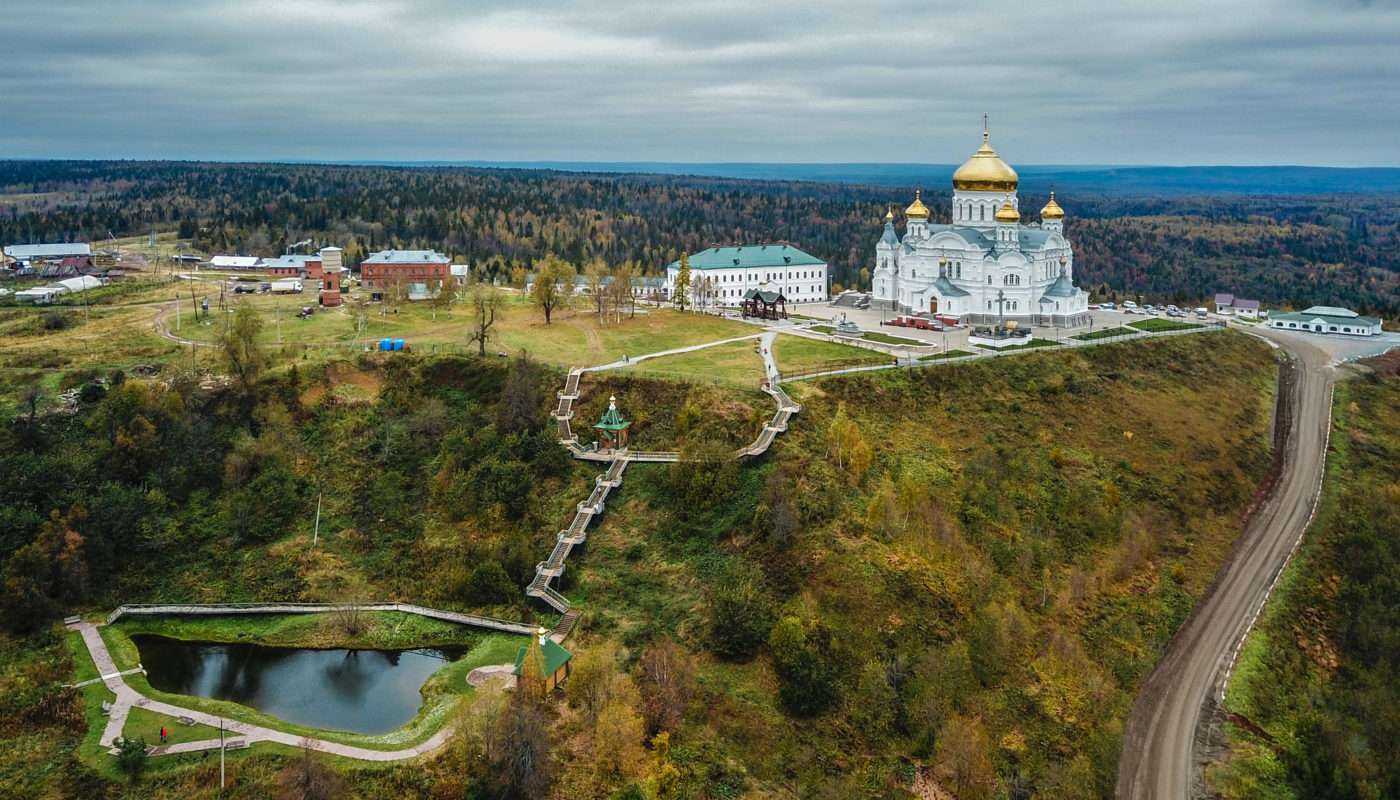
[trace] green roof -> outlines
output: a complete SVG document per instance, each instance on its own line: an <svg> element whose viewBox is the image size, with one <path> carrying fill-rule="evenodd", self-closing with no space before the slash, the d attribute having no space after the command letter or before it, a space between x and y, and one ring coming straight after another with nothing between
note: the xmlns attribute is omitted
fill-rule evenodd
<svg viewBox="0 0 1400 800"><path fill-rule="evenodd" d="M714 247L688 256L689 265L692 270L802 266L824 266L825 262L791 245L779 244L727 247ZM680 261L670 263L669 268L679 268Z"/></svg>
<svg viewBox="0 0 1400 800"><path fill-rule="evenodd" d="M630 422L623 420L616 408L614 403L610 402L610 406L603 416L600 422L591 427L602 429L611 430L621 430L629 426Z"/></svg>
<svg viewBox="0 0 1400 800"><path fill-rule="evenodd" d="M559 644L547 638L542 648L545 664L545 676L551 675L572 658L572 654ZM517 676L521 675L521 669L528 650L528 646L519 648L515 660L515 665L512 674Z"/></svg>
<svg viewBox="0 0 1400 800"><path fill-rule="evenodd" d="M768 290L750 289L743 296L743 300L751 300L756 297L762 300L765 304L771 305L782 299L785 303L786 299L780 292Z"/></svg>

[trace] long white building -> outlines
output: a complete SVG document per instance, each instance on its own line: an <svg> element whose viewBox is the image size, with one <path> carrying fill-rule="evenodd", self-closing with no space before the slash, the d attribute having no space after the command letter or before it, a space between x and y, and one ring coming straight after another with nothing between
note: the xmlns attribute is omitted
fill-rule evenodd
<svg viewBox="0 0 1400 800"><path fill-rule="evenodd" d="M1023 224L1017 196L1018 174L991 149L986 130L981 148L953 173L952 224L931 224L930 211L918 195L904 213L907 222L902 238L896 230L893 209L887 214L884 232L876 245L872 295L876 304L899 311L926 311L957 317L965 322L982 323L1013 319L1023 324L1088 325L1088 293L1073 285L1073 249L1063 234L1064 213L1053 196L1039 212L1040 222Z"/></svg>
<svg viewBox="0 0 1400 800"><path fill-rule="evenodd" d="M687 257L691 273L692 306L701 308L714 305L737 305L749 289L782 292L788 304L822 302L829 299L828 264L788 243L711 247ZM679 273L680 261L668 264L665 291L666 297L673 297L676 278Z"/></svg>

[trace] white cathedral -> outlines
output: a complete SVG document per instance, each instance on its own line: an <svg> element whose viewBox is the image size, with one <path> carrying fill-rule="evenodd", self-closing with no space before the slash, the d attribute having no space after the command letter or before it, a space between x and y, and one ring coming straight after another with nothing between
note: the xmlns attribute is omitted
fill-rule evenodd
<svg viewBox="0 0 1400 800"><path fill-rule="evenodd" d="M1088 293L1073 285L1073 251L1063 233L1064 212L1052 197L1040 211L1040 223L1022 224L1017 198L1018 174L990 147L985 129L981 148L953 173L952 225L929 224L930 212L918 196L905 211L906 227L903 238L896 233L892 209L886 216L885 230L875 248L876 268L873 274L873 299L878 306L903 311L926 311L959 318L964 323L993 323L1012 319L1021 324L1071 327L1088 324Z"/></svg>

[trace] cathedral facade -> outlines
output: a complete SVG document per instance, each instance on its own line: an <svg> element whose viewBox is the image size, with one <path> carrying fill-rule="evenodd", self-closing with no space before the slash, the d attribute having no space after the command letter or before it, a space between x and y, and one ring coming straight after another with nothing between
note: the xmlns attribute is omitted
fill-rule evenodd
<svg viewBox="0 0 1400 800"><path fill-rule="evenodd" d="M987 324L1012 319L1023 325L1051 325L1069 327L1088 324L1088 294L1073 284L1073 250L1063 234L1064 213L1053 196L1039 212L1040 222L1023 225L1017 197L1018 175L991 147L985 130L982 147L953 174L952 224L930 224L930 211L918 196L905 211L906 224L903 237L896 232L894 211L887 214L884 231L876 246L872 298L876 305L903 312L925 311L958 318L965 324Z"/></svg>

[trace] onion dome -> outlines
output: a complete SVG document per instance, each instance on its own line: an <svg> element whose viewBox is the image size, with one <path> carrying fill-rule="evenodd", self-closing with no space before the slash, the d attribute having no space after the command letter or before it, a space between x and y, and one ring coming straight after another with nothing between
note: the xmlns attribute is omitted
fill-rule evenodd
<svg viewBox="0 0 1400 800"><path fill-rule="evenodd" d="M1052 189L1050 199L1044 207L1040 211L1040 217L1044 220L1059 220L1064 218L1064 211L1056 202L1054 198L1054 193Z"/></svg>
<svg viewBox="0 0 1400 800"><path fill-rule="evenodd" d="M894 220L894 216L892 208L892 204L890 204L888 208L887 213L884 218L887 223L892 223Z"/></svg>
<svg viewBox="0 0 1400 800"><path fill-rule="evenodd" d="M921 202L920 195L920 190L916 190L916 199L910 206L905 209L905 216L909 219L920 219L927 220L930 216L930 210Z"/></svg>
<svg viewBox="0 0 1400 800"><path fill-rule="evenodd" d="M988 142L988 133L984 130L984 143L975 153L954 172L953 179L954 188L958 190L973 191L1014 191L1018 184L1018 176L1014 169L1004 162L990 146Z"/></svg>
<svg viewBox="0 0 1400 800"><path fill-rule="evenodd" d="M995 221L1002 223L1015 223L1020 221L1020 217L1019 212L1012 206L1009 197L1004 204L995 214Z"/></svg>

